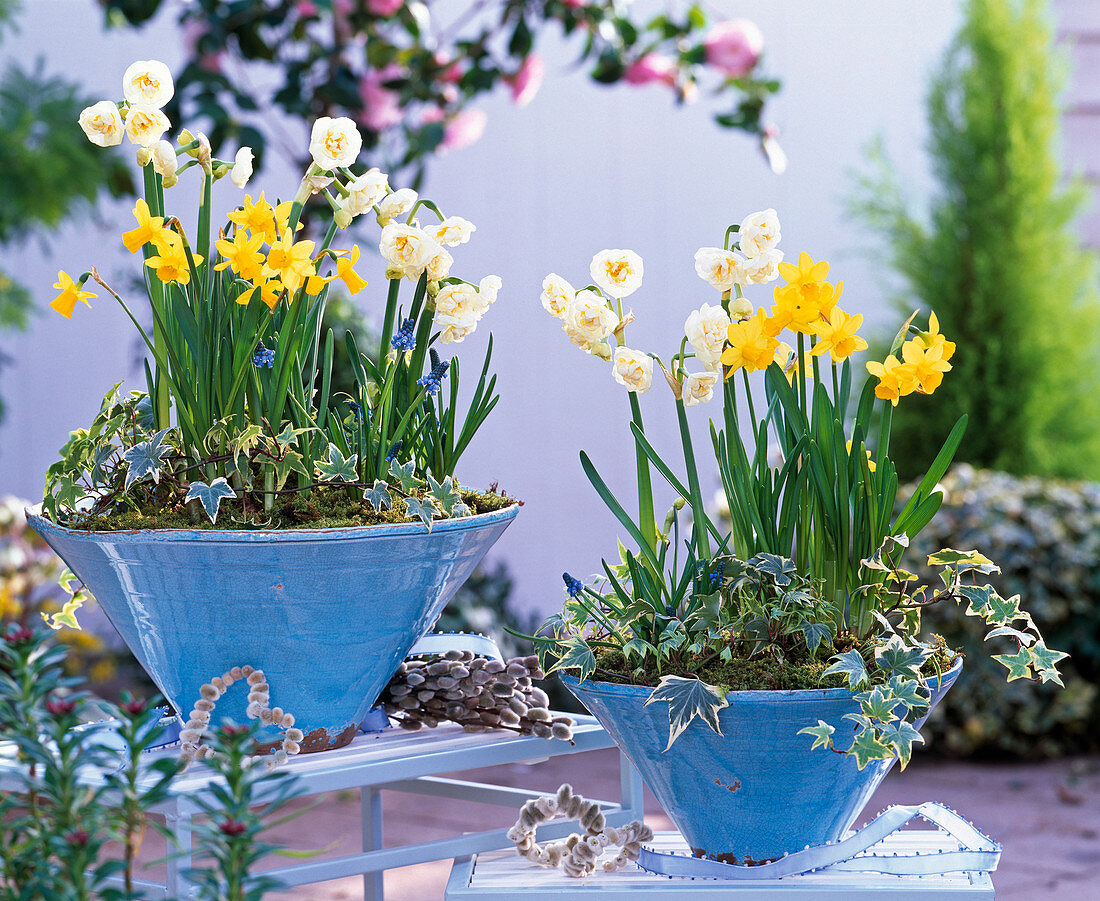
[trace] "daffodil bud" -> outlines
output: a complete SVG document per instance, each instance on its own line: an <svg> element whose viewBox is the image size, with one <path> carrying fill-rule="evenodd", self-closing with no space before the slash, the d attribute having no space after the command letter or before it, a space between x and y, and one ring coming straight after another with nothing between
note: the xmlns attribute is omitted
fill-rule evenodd
<svg viewBox="0 0 1100 901"><path fill-rule="evenodd" d="M434 298L437 297L440 291L440 283L437 281L429 281L426 283L427 293L430 298Z"/></svg>
<svg viewBox="0 0 1100 901"><path fill-rule="evenodd" d="M201 167L208 175L212 175L212 150L208 139L204 134L200 133L196 138L198 144L196 157Z"/></svg>
<svg viewBox="0 0 1100 901"><path fill-rule="evenodd" d="M674 396L678 401L682 396L682 386L680 381L675 376L662 366L662 371L667 382Z"/></svg>
<svg viewBox="0 0 1100 901"><path fill-rule="evenodd" d="M147 166L152 160L152 152L150 148L142 146L138 148L136 156L138 165L141 167Z"/></svg>
<svg viewBox="0 0 1100 901"><path fill-rule="evenodd" d="M212 173L215 180L222 178L230 172L232 167L226 162L218 160L214 162L212 169Z"/></svg>
<svg viewBox="0 0 1100 901"><path fill-rule="evenodd" d="M345 229L349 227L353 219L352 214L346 209L342 208L335 211L334 220L338 228Z"/></svg>
<svg viewBox="0 0 1100 901"><path fill-rule="evenodd" d="M753 305L744 296L731 299L729 310L731 317L742 319L750 317L753 312Z"/></svg>
<svg viewBox="0 0 1100 901"><path fill-rule="evenodd" d="M195 137L188 129L184 129L179 135L177 139L179 145L184 146L192 143L195 141ZM192 157L197 158L198 154L197 148L192 148L186 151Z"/></svg>
<svg viewBox="0 0 1100 901"><path fill-rule="evenodd" d="M590 346L590 352L594 355L600 358L606 362L610 362L612 357L612 350L609 344L605 341L596 342Z"/></svg>

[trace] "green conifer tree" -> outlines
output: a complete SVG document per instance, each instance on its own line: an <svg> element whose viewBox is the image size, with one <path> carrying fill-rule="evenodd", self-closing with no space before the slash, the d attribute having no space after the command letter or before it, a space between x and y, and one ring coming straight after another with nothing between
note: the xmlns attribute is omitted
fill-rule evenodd
<svg viewBox="0 0 1100 901"><path fill-rule="evenodd" d="M1013 473L1100 478L1100 299L1097 294L1095 253L1083 248L1072 226L1087 197L1081 185L1064 186L1059 150L1059 102L1064 70L1043 0L967 0L964 23L932 85L928 102L933 173L938 185L927 222L914 216L881 152L873 173L861 180L853 212L885 238L888 260L905 287L897 302L906 310L936 311L944 333L958 344L951 371L933 397L905 397L895 411L892 450L901 477L911 476L934 455L960 412L969 413L969 428L956 459Z"/></svg>

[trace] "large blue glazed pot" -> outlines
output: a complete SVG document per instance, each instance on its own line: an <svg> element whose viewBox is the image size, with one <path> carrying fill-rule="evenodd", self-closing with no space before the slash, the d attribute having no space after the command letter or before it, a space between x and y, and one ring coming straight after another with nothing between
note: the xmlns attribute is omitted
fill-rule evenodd
<svg viewBox="0 0 1100 901"><path fill-rule="evenodd" d="M849 756L821 749L811 750L812 738L797 731L822 719L837 728L833 739L839 748L849 746L856 727L842 716L860 710L850 690L842 689L756 691L732 691L727 694L728 706L719 712L720 736L701 721L693 721L666 752L669 731L668 704L658 702L643 706L652 688L575 679L564 673L561 680L600 722L633 763L696 855L748 865L768 861L808 846L837 840L851 828L894 761L875 761L861 771ZM958 677L962 659L930 685L933 707Z"/></svg>
<svg viewBox="0 0 1100 901"><path fill-rule="evenodd" d="M293 531L154 530L94 532L63 528L28 510L28 521L88 587L139 662L179 714L186 716L199 696L200 686L235 666L251 665L264 671L270 690L270 704L292 714L305 735L303 753L345 746L416 639L430 630L446 604L515 517L517 505L499 511L435 523L431 531L419 523ZM218 701L214 721L227 716L244 723L247 689L241 682ZM268 727L260 742L276 740L278 734Z"/></svg>

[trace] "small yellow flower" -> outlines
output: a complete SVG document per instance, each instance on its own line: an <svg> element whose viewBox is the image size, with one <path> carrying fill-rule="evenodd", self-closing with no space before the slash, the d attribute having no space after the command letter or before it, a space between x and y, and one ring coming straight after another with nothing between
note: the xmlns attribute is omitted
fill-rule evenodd
<svg viewBox="0 0 1100 901"><path fill-rule="evenodd" d="M727 330L727 338L730 346L722 353L721 362L733 372L743 368L750 372L767 368L775 359L779 342L769 330L768 318L763 310L758 310L756 315L742 322L731 323Z"/></svg>
<svg viewBox="0 0 1100 901"><path fill-rule="evenodd" d="M284 201L276 207L274 213L280 235L286 232L288 227L291 210L293 203L292 201ZM295 232L299 231L304 227L303 223L299 221L296 225Z"/></svg>
<svg viewBox="0 0 1100 901"><path fill-rule="evenodd" d="M823 317L827 318L841 295L844 283L835 286L823 280L828 273L829 265L826 261L814 262L808 253L802 252L797 265L781 261L778 265L780 273L788 284L774 288L775 304L772 313L772 325L775 335L784 328L805 334L814 334L814 325Z"/></svg>
<svg viewBox="0 0 1100 901"><path fill-rule="evenodd" d="M154 269L158 278L164 283L177 282L183 286L190 282L191 272L183 242L179 236L169 231L158 244L158 255L149 258L146 262L147 266ZM193 259L196 266L202 263L203 256L194 254Z"/></svg>
<svg viewBox="0 0 1100 901"><path fill-rule="evenodd" d="M865 449L868 462L868 468L871 473L877 472L877 464L873 461L871 451ZM851 438L846 443L846 448L850 457L852 451L852 447L853 443Z"/></svg>
<svg viewBox="0 0 1100 901"><path fill-rule="evenodd" d="M134 229L123 234L123 243L132 254L136 252L148 243L161 240L166 231L163 217L151 217L148 205L144 199L138 199L133 213L139 225Z"/></svg>
<svg viewBox="0 0 1100 901"><path fill-rule="evenodd" d="M217 263L214 268L219 271L229 267L244 279L257 283L262 277L264 256L260 249L264 242L262 234L250 234L247 230L239 229L234 234L232 241L224 239L216 241L216 247L220 255L224 258L222 262Z"/></svg>
<svg viewBox="0 0 1100 901"><path fill-rule="evenodd" d="M815 357L830 351L833 360L838 362L849 357L855 352L865 350L868 346L867 342L856 334L862 324L863 318L862 314L850 315L838 307L834 307L829 317L813 324L813 331L822 338L811 351Z"/></svg>
<svg viewBox="0 0 1100 901"><path fill-rule="evenodd" d="M875 390L876 397L890 401L895 407L900 398L913 392L919 385L913 366L907 363L902 363L893 355L889 355L883 363L871 361L866 364L867 371L880 381Z"/></svg>
<svg viewBox="0 0 1100 901"><path fill-rule="evenodd" d="M285 289L281 282L277 279L269 279L248 289L237 296L236 302L241 305L247 305L255 294L258 290L260 298L272 312L278 305Z"/></svg>
<svg viewBox="0 0 1100 901"><path fill-rule="evenodd" d="M238 229L246 229L257 235L262 235L264 243L272 244L277 240L275 211L266 199L262 191L258 200L253 202L251 196L246 194L241 208L228 213L228 219L236 225Z"/></svg>
<svg viewBox="0 0 1100 901"><path fill-rule="evenodd" d="M942 346L941 357L942 361L949 361L955 352L956 344L946 340L945 336L939 332L939 323L936 315L933 311L930 315L928 331L919 334L926 349L931 349L937 346Z"/></svg>
<svg viewBox="0 0 1100 901"><path fill-rule="evenodd" d="M349 258L339 257L336 262L337 270L337 277L343 280L350 294L354 295L360 292L368 283L357 274L353 267L358 261L360 254L358 245L353 245Z"/></svg>
<svg viewBox="0 0 1100 901"><path fill-rule="evenodd" d="M321 292L327 284L336 278L336 275L323 276L315 274L306 278L305 291L308 295L315 296L321 293Z"/></svg>
<svg viewBox="0 0 1100 901"><path fill-rule="evenodd" d="M303 281L316 273L311 257L316 242L308 240L295 243L289 232L284 231L282 238L271 246L264 271L268 275L276 274L284 286L291 292L296 291Z"/></svg>
<svg viewBox="0 0 1100 901"><path fill-rule="evenodd" d="M920 338L914 338L905 342L902 348L904 362L912 367L914 376L922 393L931 394L941 385L944 373L952 368L949 362L943 359L944 343L937 344L930 348L925 348Z"/></svg>
<svg viewBox="0 0 1100 901"><path fill-rule="evenodd" d="M82 285L76 284L69 275L63 271L58 271L58 281L52 286L62 292L48 305L56 311L67 318L71 318L77 301L81 301L90 307L87 299L96 297L96 294L81 290Z"/></svg>

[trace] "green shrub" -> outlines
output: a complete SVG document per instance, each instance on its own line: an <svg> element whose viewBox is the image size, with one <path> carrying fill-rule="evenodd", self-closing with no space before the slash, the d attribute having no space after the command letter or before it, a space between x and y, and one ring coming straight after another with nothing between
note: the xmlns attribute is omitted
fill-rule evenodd
<svg viewBox="0 0 1100 901"><path fill-rule="evenodd" d="M904 286L897 303L906 311L935 309L945 334L958 343L951 373L933 397L910 397L894 412L892 457L902 478L914 478L918 463L932 458L960 412L969 414L969 427L956 459L1011 473L1100 478L1100 372L1097 341L1100 306L1095 285L1095 255L1082 248L1071 226L1087 196L1083 186L1063 187L1059 147L1059 99L1063 68L1043 0L967 0L964 24L932 85L928 101L931 164L938 187L926 221L913 215L894 174L880 153L877 171L863 178L852 211L885 239L887 259Z"/></svg>
<svg viewBox="0 0 1100 901"><path fill-rule="evenodd" d="M1067 689L1020 680L1005 684L1003 670L983 649L982 627L955 605L930 608L924 615L926 628L944 635L950 645L966 653L963 672L954 690L947 695L926 730L932 749L945 754L1035 758L1100 752L1100 567L1100 483L1076 483L978 470L964 464L956 466L940 483L946 492L941 510L910 547L910 567L927 579L932 571L922 565L928 554L946 546L963 549L978 547L1002 569L989 580L1004 597L1020 594L1050 644L1071 654L1060 666Z"/></svg>

